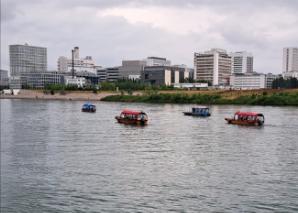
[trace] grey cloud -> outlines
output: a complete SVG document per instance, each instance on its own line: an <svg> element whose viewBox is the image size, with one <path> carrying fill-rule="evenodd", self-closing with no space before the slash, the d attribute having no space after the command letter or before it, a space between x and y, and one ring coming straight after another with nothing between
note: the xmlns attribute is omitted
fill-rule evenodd
<svg viewBox="0 0 298 213"><path fill-rule="evenodd" d="M3 65L8 69L8 45L27 42L34 45L44 46L48 48L48 61L50 69L56 69L57 58L61 55L70 56L70 51L73 46L80 46L82 56L91 55L99 64L104 66L119 65L122 59L140 59L150 55L164 56L168 58L174 63L183 63L193 67L193 52L200 51L215 47L225 48L229 51L248 50L255 55L255 67L257 71L278 73L281 69L281 52L283 46L297 46L298 20L289 22L279 22L273 23L270 19L264 23L268 26L263 29L258 24L259 19L254 22L247 22L246 19L252 19L263 13L269 17L276 17L276 11L283 11L294 16L297 14L298 2L288 0L280 1L276 0L264 1L254 0L248 1L220 0L209 1L205 0L145 0L141 1L101 0L83 0L63 1L53 0L49 1L43 0L2 0L1 17L3 23L1 41L1 57ZM224 21L213 25L205 33L195 33L191 32L185 35L179 35L168 32L161 28L155 28L148 24L130 24L122 17L96 17L96 13L99 9L128 6L130 5L141 7L153 6L169 8L173 7L178 8L183 7L194 8L205 7L227 18ZM273 27L277 33L286 32L279 38L272 37Z"/></svg>

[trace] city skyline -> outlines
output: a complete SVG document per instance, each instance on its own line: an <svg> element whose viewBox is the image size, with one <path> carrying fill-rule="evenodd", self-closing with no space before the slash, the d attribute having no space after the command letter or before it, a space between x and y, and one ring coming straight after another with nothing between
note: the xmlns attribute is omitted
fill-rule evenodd
<svg viewBox="0 0 298 213"><path fill-rule="evenodd" d="M10 1L4 0L1 4L1 69L8 69L9 63L8 45L28 43L30 45L46 47L48 51L48 70L57 70L57 60L59 56L70 56L70 49L76 46L81 47L82 55L91 55L97 64L103 66L110 66L121 65L122 60L132 60L143 59L151 55L169 58L174 63L185 64L193 68L193 53L207 50L211 48L223 48L229 52L244 51L252 52L254 59L254 69L258 72L271 72L277 74L282 73L282 48L297 46L298 18L296 14L298 10L298 2L290 1L266 1L262 2L254 1L247 2L227 1L223 4L216 0L211 3L203 0L199 1L186 0L182 5L180 1L83 1L50 1L52 2L30 0L25 2L14 0Z"/></svg>

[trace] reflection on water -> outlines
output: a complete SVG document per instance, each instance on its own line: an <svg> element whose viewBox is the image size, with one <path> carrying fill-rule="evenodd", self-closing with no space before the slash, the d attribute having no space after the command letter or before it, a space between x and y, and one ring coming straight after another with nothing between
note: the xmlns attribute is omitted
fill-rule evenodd
<svg viewBox="0 0 298 213"><path fill-rule="evenodd" d="M6 212L124 212L194 211L210 212L219 211L232 212L247 211L254 212L273 211L298 212L298 149L297 145L298 127L298 109L292 107L211 106L212 117L202 118L185 116L181 113L189 109L191 105L174 105L107 103L96 103L98 111L94 114L80 112L82 102L11 100L1 100L1 211ZM237 110L257 111L265 114L265 127L246 127L225 124L224 117L231 116ZM123 108L141 109L149 115L149 124L144 127L129 126L116 123L114 118Z"/></svg>

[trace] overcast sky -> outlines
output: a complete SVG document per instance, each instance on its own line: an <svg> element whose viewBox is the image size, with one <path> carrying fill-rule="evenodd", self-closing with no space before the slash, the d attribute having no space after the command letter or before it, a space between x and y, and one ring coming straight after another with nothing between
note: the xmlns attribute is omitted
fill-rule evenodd
<svg viewBox="0 0 298 213"><path fill-rule="evenodd" d="M223 48L229 52L246 50L254 54L254 71L268 73L266 72L281 73L282 61L282 48L289 46L298 46L298 0L166 0L52 0L1 0L1 62L2 68L8 69L9 65L8 44L22 44L27 43L31 45L47 47L48 53L48 69L53 70L57 69L57 59L60 55L70 57L71 49L75 46L80 46L80 56L91 55L99 66L115 66L121 64L122 59L142 59L148 56L155 56L166 57L174 64L184 64L193 67L193 53L207 50L211 48Z"/></svg>

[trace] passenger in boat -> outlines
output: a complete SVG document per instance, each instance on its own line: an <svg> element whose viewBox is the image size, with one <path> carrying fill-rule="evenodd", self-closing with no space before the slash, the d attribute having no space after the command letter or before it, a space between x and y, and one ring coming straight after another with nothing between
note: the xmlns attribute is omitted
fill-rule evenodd
<svg viewBox="0 0 298 213"><path fill-rule="evenodd" d="M144 120L144 115L142 113L140 116L141 121L142 120Z"/></svg>

